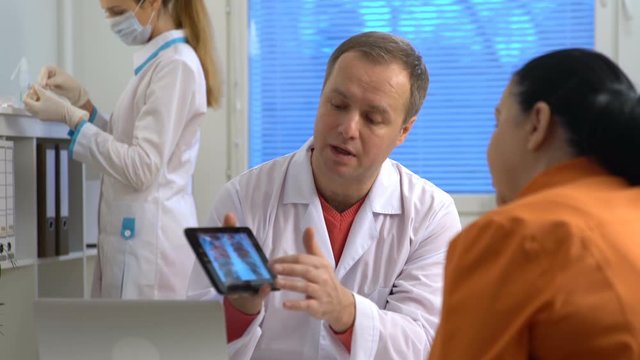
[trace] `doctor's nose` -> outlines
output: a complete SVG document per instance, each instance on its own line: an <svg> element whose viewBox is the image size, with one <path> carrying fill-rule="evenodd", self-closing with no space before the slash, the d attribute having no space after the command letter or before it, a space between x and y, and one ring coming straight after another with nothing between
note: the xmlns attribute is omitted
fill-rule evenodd
<svg viewBox="0 0 640 360"><path fill-rule="evenodd" d="M357 138L359 132L359 128L360 122L359 114L355 113L350 113L344 116L339 127L339 132L346 138Z"/></svg>

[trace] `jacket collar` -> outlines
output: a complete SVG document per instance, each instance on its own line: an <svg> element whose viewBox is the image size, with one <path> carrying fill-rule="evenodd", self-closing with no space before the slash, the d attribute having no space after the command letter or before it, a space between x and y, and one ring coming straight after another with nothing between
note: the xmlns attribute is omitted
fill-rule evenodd
<svg viewBox="0 0 640 360"><path fill-rule="evenodd" d="M152 60L163 50L178 42L186 42L185 32L181 29L177 29L173 30L167 31L157 36L134 53L134 71L136 75L143 70L144 66Z"/></svg>
<svg viewBox="0 0 640 360"><path fill-rule="evenodd" d="M560 163L545 170L533 178L523 189L516 198L521 198L548 189L565 185L588 178L602 176L610 176L610 174L593 160L586 157L580 157Z"/></svg>
<svg viewBox="0 0 640 360"><path fill-rule="evenodd" d="M313 138L311 138L294 154L286 174L283 200L283 204L292 203L310 204L314 201L319 201L311 167L311 150L313 143ZM371 188L366 200L372 212L386 214L398 214L402 211L400 178L397 169L393 164L392 160L386 159L382 165L379 174Z"/></svg>

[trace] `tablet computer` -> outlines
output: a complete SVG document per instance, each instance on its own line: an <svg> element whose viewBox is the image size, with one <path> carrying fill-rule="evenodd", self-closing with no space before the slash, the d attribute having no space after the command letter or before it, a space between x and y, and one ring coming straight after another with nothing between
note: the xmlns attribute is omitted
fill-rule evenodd
<svg viewBox="0 0 640 360"><path fill-rule="evenodd" d="M210 228L186 228L184 232L197 258L216 290L221 294L248 292L257 292L264 284L268 284L274 289L275 274L268 268L268 261L250 229L246 227L214 227Z"/></svg>

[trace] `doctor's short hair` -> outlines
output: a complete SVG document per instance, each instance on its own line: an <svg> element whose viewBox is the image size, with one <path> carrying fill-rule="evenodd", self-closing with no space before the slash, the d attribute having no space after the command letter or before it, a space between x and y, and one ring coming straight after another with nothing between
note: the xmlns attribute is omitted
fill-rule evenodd
<svg viewBox="0 0 640 360"><path fill-rule="evenodd" d="M334 51L330 57L327 64L323 86L323 91L339 58L346 53L352 51L356 51L365 56L366 59L376 64L383 64L398 63L402 65L408 73L410 78L410 98L407 105L404 122L405 123L412 117L417 115L423 103L426 96L429 82L429 76L426 66L423 61L422 57L412 45L406 40L398 36L388 33L371 31L358 34L351 37L339 45Z"/></svg>

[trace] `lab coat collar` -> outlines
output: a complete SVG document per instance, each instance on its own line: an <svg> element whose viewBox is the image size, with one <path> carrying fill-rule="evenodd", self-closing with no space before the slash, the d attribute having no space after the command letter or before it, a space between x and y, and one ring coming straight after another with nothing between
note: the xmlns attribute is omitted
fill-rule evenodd
<svg viewBox="0 0 640 360"><path fill-rule="evenodd" d="M400 214L402 210L401 190L400 177L397 169L393 164L392 160L386 159L382 165L379 173L368 195L372 212L384 214Z"/></svg>
<svg viewBox="0 0 640 360"><path fill-rule="evenodd" d="M134 53L134 71L147 61L156 51L166 43L173 40L185 37L185 32L181 29L177 29L173 30L167 31L159 35L146 44L141 48Z"/></svg>
<svg viewBox="0 0 640 360"><path fill-rule="evenodd" d="M310 161L313 138L311 138L294 154L285 179L283 202L284 204L293 203L309 204L318 199ZM400 178L397 169L393 165L392 160L386 159L383 163L379 173L367 197L365 203L374 213L391 214L398 214L402 211Z"/></svg>
<svg viewBox="0 0 640 360"><path fill-rule="evenodd" d="M283 203L286 204L296 203L301 204L310 204L318 197L312 172L310 159L313 142L313 138L311 138L298 150L294 154L285 176Z"/></svg>

